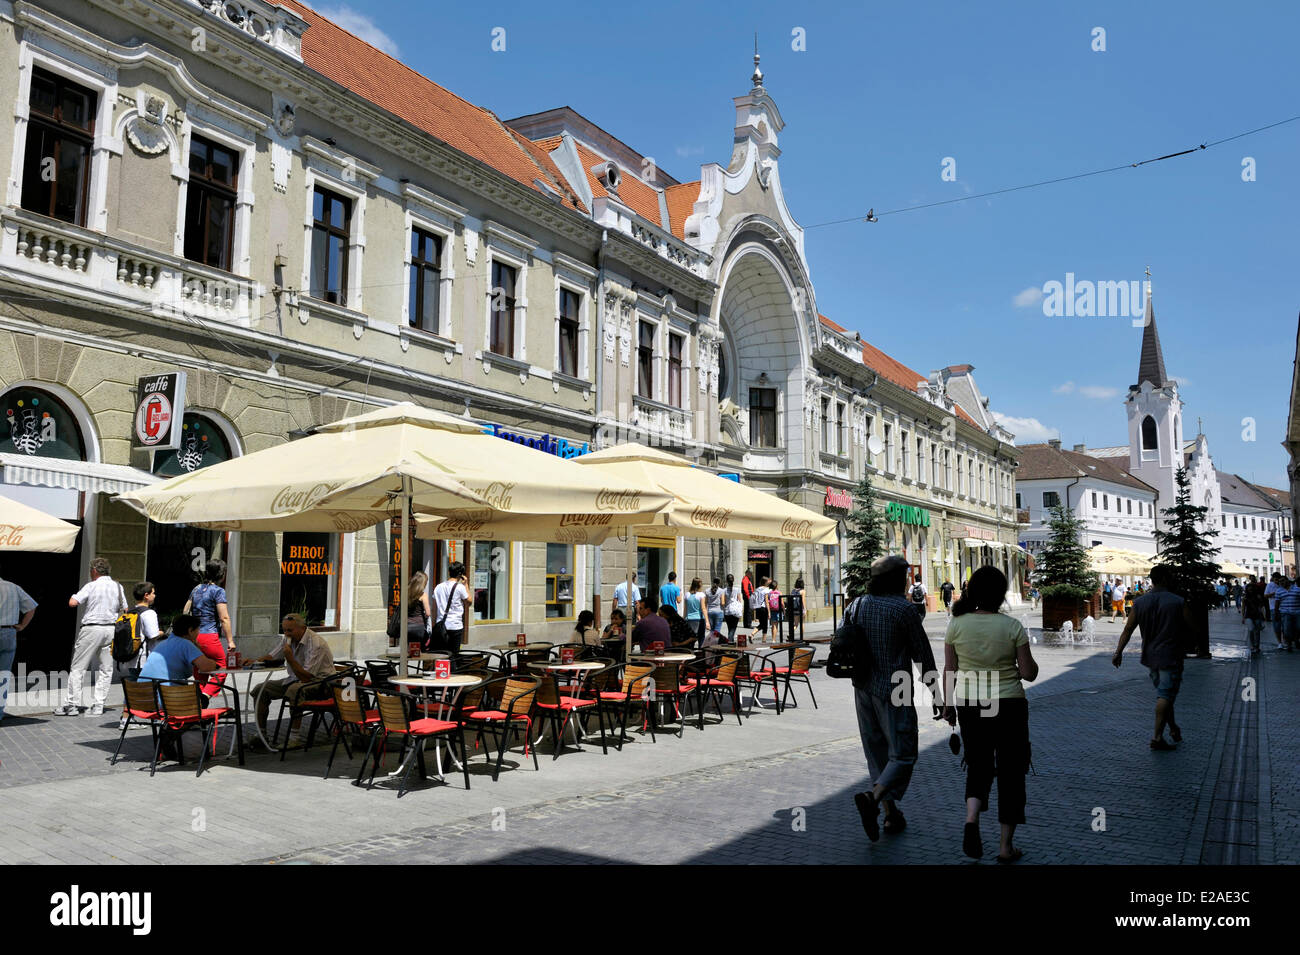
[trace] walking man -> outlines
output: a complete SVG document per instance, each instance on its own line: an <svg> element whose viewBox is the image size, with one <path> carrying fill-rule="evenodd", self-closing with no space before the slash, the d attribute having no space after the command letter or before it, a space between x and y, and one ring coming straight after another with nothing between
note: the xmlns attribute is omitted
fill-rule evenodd
<svg viewBox="0 0 1300 955"><path fill-rule="evenodd" d="M947 613L951 616L951 608L955 586L946 578L940 588L941 598Z"/></svg>
<svg viewBox="0 0 1300 955"><path fill-rule="evenodd" d="M1289 652L1294 650L1300 642L1300 580L1292 580L1284 576L1281 579L1277 605L1278 613L1282 620L1282 632L1285 643L1285 649Z"/></svg>
<svg viewBox="0 0 1300 955"><path fill-rule="evenodd" d="M1116 618L1116 615L1124 616L1125 612L1124 607L1125 604L1126 590L1125 586L1120 579L1116 579L1112 588L1111 594L1112 598L1112 614L1111 619L1112 623Z"/></svg>
<svg viewBox="0 0 1300 955"><path fill-rule="evenodd" d="M910 691L901 700L896 694L897 674L905 674L904 687L914 686L913 667L919 664L923 681L935 678L935 661L919 617L904 595L909 565L900 554L881 557L872 564L868 594L855 599L847 611L838 637L847 641L852 649L855 708L865 755L873 782L872 788L854 796L864 829L872 842L878 840L881 827L878 815L882 805L885 811L883 826L885 833L900 833L906 824L898 804L907 789L918 755L918 719Z"/></svg>
<svg viewBox="0 0 1300 955"><path fill-rule="evenodd" d="M1265 598L1268 603L1276 643L1279 650L1284 647L1284 642L1281 616L1278 612L1277 606L1279 598L1284 589L1280 584L1285 578L1280 574L1275 572L1271 576L1270 580L1265 589Z"/></svg>
<svg viewBox="0 0 1300 955"><path fill-rule="evenodd" d="M69 607L85 606L75 645L64 704L53 711L55 715L76 716L79 712L84 674L94 664L96 671L93 705L84 713L87 718L102 716L113 672L112 644L116 620L128 606L123 588L110 576L111 564L105 557L95 557L90 564L91 580L69 599Z"/></svg>
<svg viewBox="0 0 1300 955"><path fill-rule="evenodd" d="M17 644L17 633L25 629L30 624L38 604L19 586L0 577L0 722L4 719L6 703Z"/></svg>
<svg viewBox="0 0 1300 955"><path fill-rule="evenodd" d="M1181 730L1175 719L1175 702L1181 685L1184 663L1185 636L1191 625L1186 604L1183 598L1172 592L1174 573L1167 565L1157 564L1151 570L1152 590L1135 601L1111 661L1116 668L1121 667L1123 652L1135 629L1142 632L1141 664L1148 668L1152 682L1157 691L1154 732L1149 745L1153 751L1171 751L1182 739ZM1172 744L1163 738L1166 725L1170 731Z"/></svg>
<svg viewBox="0 0 1300 955"><path fill-rule="evenodd" d="M743 625L748 630L752 628L753 622L753 613L752 600L755 589L754 581L750 570L746 569L741 581L740 587L743 601Z"/></svg>

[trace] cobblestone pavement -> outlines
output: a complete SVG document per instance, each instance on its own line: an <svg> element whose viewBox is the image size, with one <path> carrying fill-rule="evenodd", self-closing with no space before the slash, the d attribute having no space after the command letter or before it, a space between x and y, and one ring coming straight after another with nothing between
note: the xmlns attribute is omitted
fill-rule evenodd
<svg viewBox="0 0 1300 955"><path fill-rule="evenodd" d="M514 751L495 785L480 755L471 759L472 790L465 793L459 775L419 784L399 801L390 782L368 791L349 785L349 762L341 751L330 779L322 779L327 750L249 757L246 767L221 759L198 780L190 767L165 764L151 780L146 769L147 737L133 730L115 767L106 761L116 743L116 711L101 720L36 716L6 720L0 728L0 862L446 862L959 863L963 780L958 759L947 750L947 726L922 719L921 758L905 802L908 830L871 845L863 834L850 796L866 782L848 685L814 672L818 710L798 688L799 705L780 716L763 710L738 727L734 719L649 743L647 737L605 757L596 745L552 759L549 744L542 744L540 773ZM1154 695L1133 651L1117 673L1108 658L1120 625L1100 624L1097 646L1035 646L1043 672L1030 691L1035 770L1028 780L1028 823L1018 835L1027 863L1100 863L1295 862L1300 854L1300 802L1296 795L1300 654L1268 653L1254 662L1244 657L1240 624L1220 614L1212 621L1215 661L1189 661L1178 709L1185 740L1176 753L1154 753L1147 749ZM983 821L988 864L996 845L996 816ZM945 621L933 614L926 622L937 647ZM1257 680L1257 700L1241 700L1246 678Z"/></svg>

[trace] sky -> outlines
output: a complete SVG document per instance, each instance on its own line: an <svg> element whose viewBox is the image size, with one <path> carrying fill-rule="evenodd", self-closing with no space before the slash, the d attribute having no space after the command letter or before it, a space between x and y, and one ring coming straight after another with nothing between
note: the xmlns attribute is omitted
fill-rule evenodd
<svg viewBox="0 0 1300 955"><path fill-rule="evenodd" d="M701 163L729 160L735 97L748 92L755 31L767 89L784 117L779 172L787 203L803 227L818 310L922 374L951 364L971 363L979 386L1022 444L1058 435L1066 446L1127 444L1124 392L1136 380L1141 333L1130 315L1048 315L1041 300L1046 283L1143 281L1150 268L1154 308L1168 372L1179 380L1188 440L1201 418L1216 466L1269 486L1287 487L1283 448L1299 310L1300 120L1136 169L1129 164L1200 146L1300 115L1294 38L1300 34L1300 4L1281 0L1228 6L1197 2L970 2L686 4L500 3L475 7L408 0L316 4L325 14L456 93L506 119L568 104L682 181L697 180ZM894 211L1119 166L1118 172L911 211Z"/></svg>

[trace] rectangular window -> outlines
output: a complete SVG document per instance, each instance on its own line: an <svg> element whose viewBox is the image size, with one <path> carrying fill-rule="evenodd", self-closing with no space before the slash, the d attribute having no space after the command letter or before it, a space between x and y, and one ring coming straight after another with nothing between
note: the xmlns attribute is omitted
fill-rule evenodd
<svg viewBox="0 0 1300 955"><path fill-rule="evenodd" d="M916 439L916 458L917 480L921 482L925 481L924 458L924 439L919 436Z"/></svg>
<svg viewBox="0 0 1300 955"><path fill-rule="evenodd" d="M676 334L669 334L668 380L668 386L667 403L677 408L682 408L682 382L684 337Z"/></svg>
<svg viewBox="0 0 1300 955"><path fill-rule="evenodd" d="M944 485L946 490L953 491L953 475L952 456L951 451L945 449L943 453L944 463Z"/></svg>
<svg viewBox="0 0 1300 955"><path fill-rule="evenodd" d="M750 444L757 447L777 447L776 396L776 388L751 388L749 394Z"/></svg>
<svg viewBox="0 0 1300 955"><path fill-rule="evenodd" d="M987 500L986 487L985 469L984 465L980 465L978 469L979 479L979 500L983 501Z"/></svg>
<svg viewBox="0 0 1300 955"><path fill-rule="evenodd" d="M930 459L930 479L932 484L938 486L941 472L939 461L939 447L936 443L932 442L930 448L931 452Z"/></svg>
<svg viewBox="0 0 1300 955"><path fill-rule="evenodd" d="M962 485L964 477L962 457L959 453L956 457L956 476L957 484L955 490L959 496L964 493Z"/></svg>
<svg viewBox="0 0 1300 955"><path fill-rule="evenodd" d="M511 543L502 541L475 541L474 548L471 588L473 596L475 622L498 623L507 621L511 618L510 602Z"/></svg>
<svg viewBox="0 0 1300 955"><path fill-rule="evenodd" d="M1109 499L1108 495L1102 494L1102 507L1103 511L1107 511L1109 508Z"/></svg>
<svg viewBox="0 0 1300 955"><path fill-rule="evenodd" d="M1222 515L1221 518L1223 527L1227 527L1226 519L1226 515Z"/></svg>
<svg viewBox="0 0 1300 955"><path fill-rule="evenodd" d="M830 399L827 397L821 397L821 449L823 453L830 453L832 449L830 435L831 424L830 407Z"/></svg>
<svg viewBox="0 0 1300 955"><path fill-rule="evenodd" d="M350 234L351 200L320 187L315 187L313 199L312 255L310 271L310 293L312 297L342 306L347 304L349 242Z"/></svg>
<svg viewBox="0 0 1300 955"><path fill-rule="evenodd" d="M576 378L579 373L578 349L580 296L572 290L560 288L558 337L559 343L559 372Z"/></svg>
<svg viewBox="0 0 1300 955"><path fill-rule="evenodd" d="M975 466L973 461L968 458L967 464L966 491L968 498L974 498L975 488Z"/></svg>
<svg viewBox="0 0 1300 955"><path fill-rule="evenodd" d="M1235 530L1239 527L1238 520L1238 515L1233 514L1233 526Z"/></svg>
<svg viewBox="0 0 1300 955"><path fill-rule="evenodd" d="M572 619L575 615L573 545L549 543L546 546L546 619Z"/></svg>
<svg viewBox="0 0 1300 955"><path fill-rule="evenodd" d="M227 271L231 270L235 210L237 197L238 157L234 151L220 146L197 135L192 135L189 163L190 178L187 189L184 252L185 258Z"/></svg>
<svg viewBox="0 0 1300 955"><path fill-rule="evenodd" d="M1251 529L1252 531L1256 530L1256 519L1252 518L1251 521Z"/></svg>
<svg viewBox="0 0 1300 955"><path fill-rule="evenodd" d="M887 423L884 426L884 447L885 457L884 470L890 473L894 473L894 445L893 428L891 424Z"/></svg>
<svg viewBox="0 0 1300 955"><path fill-rule="evenodd" d="M1132 500L1126 500L1126 514L1132 515Z"/></svg>
<svg viewBox="0 0 1300 955"><path fill-rule="evenodd" d="M1016 492L1015 497L1015 506L1018 510L1022 508L1022 500L1020 492Z"/></svg>
<svg viewBox="0 0 1300 955"><path fill-rule="evenodd" d="M653 399L653 369L655 334L655 325L649 322L641 321L638 325L637 374L637 394L642 398Z"/></svg>
<svg viewBox="0 0 1300 955"><path fill-rule="evenodd" d="M836 410L836 433L837 437L836 442L837 454L842 457L847 455L845 424L846 406L844 403L837 403Z"/></svg>
<svg viewBox="0 0 1300 955"><path fill-rule="evenodd" d="M489 338L489 350L493 353L507 357L515 357L515 321L517 302L517 270L511 266L495 260L492 265L492 292Z"/></svg>
<svg viewBox="0 0 1300 955"><path fill-rule="evenodd" d="M280 617L295 612L304 618L308 626L317 629L337 629L340 625L338 615L341 580L340 569L341 535L325 533L285 532L282 537L280 564Z"/></svg>
<svg viewBox="0 0 1300 955"><path fill-rule="evenodd" d="M97 98L95 93L39 68L34 68L31 82L21 201L22 209L78 225L85 226Z"/></svg>
<svg viewBox="0 0 1300 955"><path fill-rule="evenodd" d="M910 456L908 434L905 430L900 432L902 459L902 475L905 477L910 477Z"/></svg>
<svg viewBox="0 0 1300 955"><path fill-rule="evenodd" d="M1097 494L1094 490L1091 494L1091 508L1095 510L1098 507Z"/></svg>
<svg viewBox="0 0 1300 955"><path fill-rule="evenodd" d="M864 417L864 434L866 442L869 444L874 434L874 417L867 413ZM867 462L873 466L877 465L876 455L873 454L868 446L865 452L865 458Z"/></svg>
<svg viewBox="0 0 1300 955"><path fill-rule="evenodd" d="M1054 491L1045 491L1042 496L1043 498L1043 508L1049 508L1059 506L1060 502L1059 493Z"/></svg>
<svg viewBox="0 0 1300 955"><path fill-rule="evenodd" d="M440 332L440 300L442 237L413 226L411 231L409 279L408 322L411 327L434 333Z"/></svg>

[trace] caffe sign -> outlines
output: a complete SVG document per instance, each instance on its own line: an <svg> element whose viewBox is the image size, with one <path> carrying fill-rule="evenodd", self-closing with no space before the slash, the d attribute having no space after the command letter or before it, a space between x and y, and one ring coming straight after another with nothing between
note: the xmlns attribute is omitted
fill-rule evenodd
<svg viewBox="0 0 1300 955"><path fill-rule="evenodd" d="M175 449L181 446L182 428L185 406L186 372L176 372L167 374L150 376L138 379L136 394L137 398L134 420L134 446L153 450L162 449Z"/></svg>

